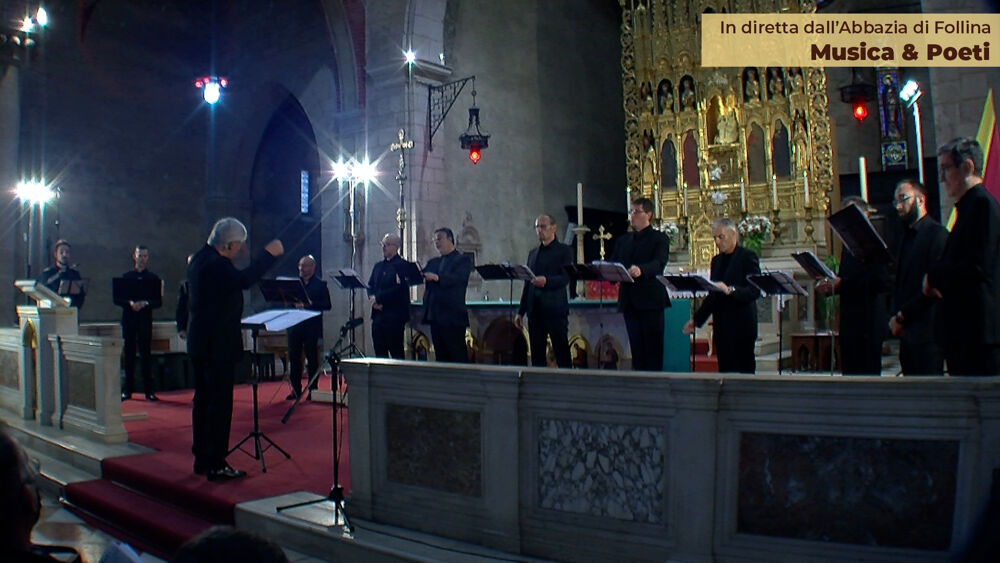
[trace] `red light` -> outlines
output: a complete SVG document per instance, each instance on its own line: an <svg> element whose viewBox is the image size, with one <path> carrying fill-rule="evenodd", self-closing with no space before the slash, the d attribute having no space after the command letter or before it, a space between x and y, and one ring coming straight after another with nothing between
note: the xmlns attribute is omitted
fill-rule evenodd
<svg viewBox="0 0 1000 563"><path fill-rule="evenodd" d="M224 78L221 78L219 81L220 86L225 87L229 86L228 85L228 80Z"/></svg>
<svg viewBox="0 0 1000 563"><path fill-rule="evenodd" d="M194 83L195 87L199 89L203 88L203 84L201 80L196 80Z"/></svg>
<svg viewBox="0 0 1000 563"><path fill-rule="evenodd" d="M862 102L856 102L854 106L853 112L854 118L858 120L859 122L864 120L868 115L868 111L865 104Z"/></svg>
<svg viewBox="0 0 1000 563"><path fill-rule="evenodd" d="M477 164L481 158L481 152L479 146L474 146L470 148L469 154L469 158L473 164Z"/></svg>

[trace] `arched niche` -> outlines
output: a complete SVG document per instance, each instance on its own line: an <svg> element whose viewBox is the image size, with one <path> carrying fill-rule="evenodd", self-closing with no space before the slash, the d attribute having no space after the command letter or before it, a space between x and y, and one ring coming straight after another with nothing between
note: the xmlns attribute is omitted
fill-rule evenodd
<svg viewBox="0 0 1000 563"><path fill-rule="evenodd" d="M683 144L683 179L689 187L700 187L700 176L698 164L698 146L694 130L688 130L685 134Z"/></svg>
<svg viewBox="0 0 1000 563"><path fill-rule="evenodd" d="M767 181L766 150L766 137L763 128L757 123L753 123L749 129L747 139L747 153L748 175L750 183L761 183Z"/></svg>
<svg viewBox="0 0 1000 563"><path fill-rule="evenodd" d="M661 190L677 190L677 152L671 135L668 135L661 148L660 155L661 160L660 167L661 174L660 183Z"/></svg>
<svg viewBox="0 0 1000 563"><path fill-rule="evenodd" d="M772 139L772 157L773 173L780 179L786 179L791 177L791 155L789 135L788 129L781 120L776 120L774 124Z"/></svg>

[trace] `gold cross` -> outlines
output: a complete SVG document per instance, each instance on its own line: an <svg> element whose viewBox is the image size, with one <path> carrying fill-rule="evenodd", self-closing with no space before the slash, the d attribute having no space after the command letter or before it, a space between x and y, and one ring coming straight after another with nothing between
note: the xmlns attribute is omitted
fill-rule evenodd
<svg viewBox="0 0 1000 563"><path fill-rule="evenodd" d="M611 233L605 232L605 228L602 224L598 230L598 234L593 235L593 239L599 241L600 252L599 250L600 260L604 261L606 252L605 249L605 241L610 240L613 236Z"/></svg>

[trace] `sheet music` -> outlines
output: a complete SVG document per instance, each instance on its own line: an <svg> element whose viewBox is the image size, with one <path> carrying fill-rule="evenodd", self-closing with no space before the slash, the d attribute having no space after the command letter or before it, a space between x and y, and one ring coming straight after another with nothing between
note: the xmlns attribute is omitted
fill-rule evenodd
<svg viewBox="0 0 1000 563"><path fill-rule="evenodd" d="M512 275L512 278L527 281L531 281L535 279L535 275L527 265L517 264L512 264L508 262L501 264L506 267Z"/></svg>
<svg viewBox="0 0 1000 563"><path fill-rule="evenodd" d="M817 256L811 251L806 251L801 253L792 253L791 255L802 268L811 276L815 279L831 279L837 276L826 264L819 260Z"/></svg>
<svg viewBox="0 0 1000 563"><path fill-rule="evenodd" d="M702 275L694 274L664 274L656 277L667 288L668 294L672 297L685 298L691 298L706 295L711 292L717 292L721 293L724 291L720 287Z"/></svg>
<svg viewBox="0 0 1000 563"><path fill-rule="evenodd" d="M634 283L633 279L624 265L618 262L600 261L595 261L589 264L601 274L603 281L608 281L626 283Z"/></svg>
<svg viewBox="0 0 1000 563"><path fill-rule="evenodd" d="M264 325L265 329L269 331L281 331L298 324L307 319L321 315L320 311L292 308L294 309L277 309L260 312L246 317L241 320L241 323L245 325Z"/></svg>
<svg viewBox="0 0 1000 563"><path fill-rule="evenodd" d="M774 271L758 275L751 275L747 276L747 280L761 291L764 295L796 295L807 296L808 292L800 285L799 285L789 273L781 271Z"/></svg>

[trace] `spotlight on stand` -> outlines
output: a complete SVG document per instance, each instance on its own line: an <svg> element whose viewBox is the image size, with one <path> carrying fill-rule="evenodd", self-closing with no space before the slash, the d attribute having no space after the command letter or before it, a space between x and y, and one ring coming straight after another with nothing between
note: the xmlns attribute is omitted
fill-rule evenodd
<svg viewBox="0 0 1000 563"><path fill-rule="evenodd" d="M223 77L211 76L205 76L195 80L194 86L202 91L204 100L210 105L214 105L221 99L222 89L227 87L229 83L227 79Z"/></svg>
<svg viewBox="0 0 1000 563"><path fill-rule="evenodd" d="M908 108L917 103L918 99L922 96L922 92L917 82L911 79L905 83L899 94L900 98Z"/></svg>
<svg viewBox="0 0 1000 563"><path fill-rule="evenodd" d="M923 94L917 82L910 78L904 85L900 91L899 96L901 100L908 108L912 108L914 117L919 177L920 182L924 184L924 167L922 145L922 124L918 101Z"/></svg>

